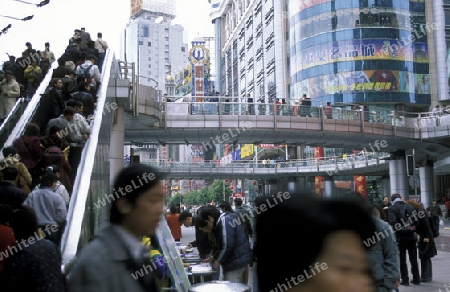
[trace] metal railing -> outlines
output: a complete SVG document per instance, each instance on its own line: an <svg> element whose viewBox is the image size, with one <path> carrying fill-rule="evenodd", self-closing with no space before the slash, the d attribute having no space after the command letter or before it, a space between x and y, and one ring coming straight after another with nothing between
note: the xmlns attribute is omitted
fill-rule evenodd
<svg viewBox="0 0 450 292"><path fill-rule="evenodd" d="M282 160L268 160L264 162L263 160L241 160L229 162L215 160L211 161L184 163L180 162L171 162L166 160L141 162L157 168L168 177L193 176L199 175L204 176L208 174L221 174L229 176L235 174L246 174L250 175L267 174L276 175L320 173L327 173L331 175L341 171L343 175L345 171L357 169L361 171L371 171L370 167L386 164L390 154L383 152L361 152L357 154L352 154L345 157L336 156L304 159Z"/></svg>
<svg viewBox="0 0 450 292"><path fill-rule="evenodd" d="M114 97L107 97L107 89L111 74L115 77L116 69L114 54L111 50L107 50L103 68L101 85L98 92L97 108L94 113L94 118L91 124L91 133L84 147L73 188L72 196L69 205L65 229L62 237L61 244L62 263L61 268L63 273L67 275L76 259L77 252L89 242L92 237L100 230L100 224L101 208L96 208L94 204L102 194L109 193L109 144L114 112L107 110L105 106L106 102L116 102Z"/></svg>

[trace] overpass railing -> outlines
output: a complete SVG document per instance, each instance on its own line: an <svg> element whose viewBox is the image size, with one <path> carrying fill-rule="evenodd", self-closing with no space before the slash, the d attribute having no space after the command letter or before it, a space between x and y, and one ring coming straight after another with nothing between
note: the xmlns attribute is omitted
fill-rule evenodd
<svg viewBox="0 0 450 292"><path fill-rule="evenodd" d="M304 159L282 160L270 160L265 161L261 160L239 160L231 162L227 162L218 160L210 161L185 163L181 162L173 162L165 160L141 162L157 168L163 172L177 174L211 173L220 173L235 174L250 173L261 174L265 173L277 174L319 172L324 172L332 175L338 172L353 169L358 169L367 168L387 163L386 158L390 157L390 153L380 152L362 152L349 155L345 158L336 156Z"/></svg>
<svg viewBox="0 0 450 292"><path fill-rule="evenodd" d="M167 122L167 115L261 115L284 116L297 116L324 119L333 119L357 121L411 128L426 128L450 125L450 110L446 110L439 112L399 112L389 109L377 107L372 107L370 111L366 109L361 105L354 105L350 110L348 105L340 106L333 106L330 111L323 106L308 106L268 103L261 102L253 103L246 102L245 98L227 97L196 96L194 97L169 97L163 102L164 114Z"/></svg>

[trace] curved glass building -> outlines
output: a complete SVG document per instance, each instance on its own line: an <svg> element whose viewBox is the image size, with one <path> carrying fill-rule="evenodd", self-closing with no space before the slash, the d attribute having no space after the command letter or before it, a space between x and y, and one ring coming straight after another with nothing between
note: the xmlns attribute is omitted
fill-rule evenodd
<svg viewBox="0 0 450 292"><path fill-rule="evenodd" d="M290 0L288 6L289 18L290 87L291 95L294 100L305 93L311 97L314 105L328 102L350 104L383 104L383 108L389 105L403 105L405 111L412 107L423 106L428 108L431 102L427 37L435 28L433 23L427 23L425 19L425 0L350 0L342 1L320 0L310 0L306 1Z"/></svg>

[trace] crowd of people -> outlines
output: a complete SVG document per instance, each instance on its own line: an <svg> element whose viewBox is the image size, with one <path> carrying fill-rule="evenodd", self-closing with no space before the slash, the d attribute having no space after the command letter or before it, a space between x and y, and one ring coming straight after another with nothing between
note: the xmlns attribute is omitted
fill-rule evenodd
<svg viewBox="0 0 450 292"><path fill-rule="evenodd" d="M39 105L31 121L27 124L23 133L10 145L6 145L2 150L3 157L0 161L0 253L0 291L65 291L63 276L60 269L61 259L58 250L66 222L66 216L82 151L90 133L90 126L96 106L97 94L102 80L101 70L108 44L102 38L102 34L98 32L96 40L91 39L90 34L83 28L75 30L64 53L56 60L48 41L43 51L34 50L32 44L28 42L21 58L9 57L9 61L4 63L0 75L5 78L0 83L0 121L4 121L19 97L32 98L40 98ZM35 95L36 90L46 75L51 73L51 80L43 94ZM50 72L51 64L56 61L59 65Z"/></svg>

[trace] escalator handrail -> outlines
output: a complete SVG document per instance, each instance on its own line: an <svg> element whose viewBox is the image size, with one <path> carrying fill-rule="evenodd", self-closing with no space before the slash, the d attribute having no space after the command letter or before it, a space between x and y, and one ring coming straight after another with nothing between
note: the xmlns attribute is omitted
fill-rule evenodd
<svg viewBox="0 0 450 292"><path fill-rule="evenodd" d="M89 192L91 177L94 164L94 158L96 153L101 124L102 124L103 112L106 100L107 90L111 72L111 67L114 59L114 52L108 49L106 53L102 74L102 79L98 94L97 107L94 114L94 119L91 124L91 132L83 150L75 181L66 219L66 225L61 242L61 251L62 259L61 268L63 273L67 274L70 269L72 263L76 257L78 249L78 245L81 233L86 204Z"/></svg>
<svg viewBox="0 0 450 292"><path fill-rule="evenodd" d="M11 146L16 139L23 133L25 128L32 119L35 113L39 106L42 96L45 92L52 78L53 73L53 69L58 68L58 62L54 61L52 64L43 80L41 82L35 93L29 103L24 112L12 131L4 145L5 146Z"/></svg>

